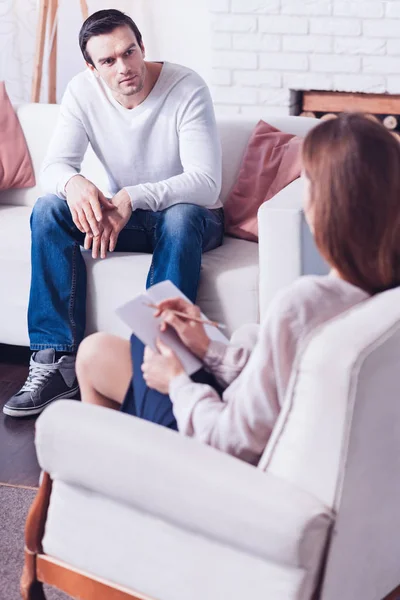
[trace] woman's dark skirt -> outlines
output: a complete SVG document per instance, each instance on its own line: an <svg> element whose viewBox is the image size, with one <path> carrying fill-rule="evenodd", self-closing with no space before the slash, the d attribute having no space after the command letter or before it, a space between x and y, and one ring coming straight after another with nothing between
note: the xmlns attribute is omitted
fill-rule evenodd
<svg viewBox="0 0 400 600"><path fill-rule="evenodd" d="M173 408L169 395L161 393L148 387L144 380L141 368L143 361L144 349L144 345L136 336L132 335L130 340L131 348L131 354L133 369L133 376L121 408L122 412L162 425L171 429L178 430L177 422L173 413ZM221 397L223 389L218 383L213 375L209 373L202 368L190 377L194 382L207 384L213 387Z"/></svg>

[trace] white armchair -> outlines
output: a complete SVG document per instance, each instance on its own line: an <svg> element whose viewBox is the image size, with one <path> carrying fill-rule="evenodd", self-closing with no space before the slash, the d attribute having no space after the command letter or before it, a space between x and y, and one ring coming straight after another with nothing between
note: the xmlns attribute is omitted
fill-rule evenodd
<svg viewBox="0 0 400 600"><path fill-rule="evenodd" d="M36 446L40 464L45 473L41 490L28 518L26 564L23 581L24 598L41 598L39 581L46 581L81 599L234 600L311 600L379 600L399 583L400 528L400 402L400 288L368 300L320 328L312 336L292 375L292 382L273 433L257 468L164 428L114 411L63 400L49 407L37 421Z"/></svg>

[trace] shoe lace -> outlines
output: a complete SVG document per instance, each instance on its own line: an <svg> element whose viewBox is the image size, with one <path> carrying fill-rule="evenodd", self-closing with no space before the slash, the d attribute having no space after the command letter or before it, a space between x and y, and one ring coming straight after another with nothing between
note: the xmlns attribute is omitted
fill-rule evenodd
<svg viewBox="0 0 400 600"><path fill-rule="evenodd" d="M58 365L42 364L38 363L31 359L30 364L29 371L27 379L24 384L20 391L23 392L34 392L44 383L45 383L50 376L58 367Z"/></svg>

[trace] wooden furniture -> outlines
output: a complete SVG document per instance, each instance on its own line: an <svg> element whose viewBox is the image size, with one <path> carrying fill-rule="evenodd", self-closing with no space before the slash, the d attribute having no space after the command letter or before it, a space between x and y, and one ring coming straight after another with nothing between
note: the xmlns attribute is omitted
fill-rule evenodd
<svg viewBox="0 0 400 600"><path fill-rule="evenodd" d="M376 94L335 92L315 91L304 91L303 95L302 110L313 112L330 112L357 111L375 114L400 114L400 95Z"/></svg>
<svg viewBox="0 0 400 600"><path fill-rule="evenodd" d="M382 124L397 137L400 138L400 95L361 93L353 93L325 91L305 91L299 93L298 103L297 103L299 115L306 117L318 118L324 120L335 118L342 112L360 112Z"/></svg>
<svg viewBox="0 0 400 600"><path fill-rule="evenodd" d="M43 63L46 35L46 31L48 34L49 56L48 89L48 103L56 103L56 80L57 56L58 0L40 0L38 21L37 28L36 45L32 89L31 98L32 102L39 102L41 88L43 68ZM80 0L80 4L83 20L88 17L88 9L86 0Z"/></svg>
<svg viewBox="0 0 400 600"><path fill-rule="evenodd" d="M130 591L114 584L84 573L50 557L43 553L41 546L51 493L52 483L48 473L43 473L41 486L29 512L25 528L25 562L20 584L20 589L23 600L46 600L43 589L43 583L57 587L74 598L81 598L85 600L96 600L100 598L107 600L151 600L146 596L138 593L134 594Z"/></svg>

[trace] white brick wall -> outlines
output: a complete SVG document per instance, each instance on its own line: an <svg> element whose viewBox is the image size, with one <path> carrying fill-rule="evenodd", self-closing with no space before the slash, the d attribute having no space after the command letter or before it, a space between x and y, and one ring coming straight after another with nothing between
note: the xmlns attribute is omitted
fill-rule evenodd
<svg viewBox="0 0 400 600"><path fill-rule="evenodd" d="M213 64L212 91L217 111L259 116L263 113L288 114L290 110L291 90L328 90L379 93L400 93L400 0L209 0L212 23Z"/></svg>

